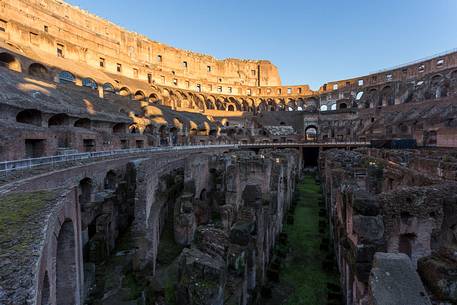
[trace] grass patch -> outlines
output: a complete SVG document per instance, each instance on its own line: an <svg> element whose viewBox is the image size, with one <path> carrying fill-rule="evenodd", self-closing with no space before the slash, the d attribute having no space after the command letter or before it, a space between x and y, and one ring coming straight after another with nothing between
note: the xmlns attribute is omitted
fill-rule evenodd
<svg viewBox="0 0 457 305"><path fill-rule="evenodd" d="M285 304L292 305L306 305L325 304L327 300L327 282L338 283L338 279L336 275L328 275L322 268L322 262L326 255L320 251L319 216L319 210L318 201L321 197L319 186L315 183L314 178L310 176L306 176L304 180L297 185L297 191L299 195L297 199L297 206L294 214L295 218L294 225L287 225L284 231L288 234L290 249L290 253L280 274L281 283L282 282L293 287L294 291L288 298Z"/></svg>
<svg viewBox="0 0 457 305"><path fill-rule="evenodd" d="M7 251L26 251L35 242L36 234L41 234L41 231L37 230L38 227L43 226L42 219L40 212L49 202L55 198L55 194L50 191L38 191L27 193L15 193L0 197L0 242L5 246L0 253Z"/></svg>

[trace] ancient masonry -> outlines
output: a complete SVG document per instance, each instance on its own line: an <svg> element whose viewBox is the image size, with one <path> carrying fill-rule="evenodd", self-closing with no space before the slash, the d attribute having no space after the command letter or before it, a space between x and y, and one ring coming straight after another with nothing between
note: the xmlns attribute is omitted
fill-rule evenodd
<svg viewBox="0 0 457 305"><path fill-rule="evenodd" d="M344 305L457 305L457 52L451 52L373 74L326 83L315 92L307 86L282 86L278 69L268 60L215 59L211 56L173 48L127 30L59 0L1 0L0 5L0 305L164 304L241 305L260 304L273 262L274 248L279 245L297 182L303 178L304 167L314 167L323 192L325 209L339 273Z"/></svg>

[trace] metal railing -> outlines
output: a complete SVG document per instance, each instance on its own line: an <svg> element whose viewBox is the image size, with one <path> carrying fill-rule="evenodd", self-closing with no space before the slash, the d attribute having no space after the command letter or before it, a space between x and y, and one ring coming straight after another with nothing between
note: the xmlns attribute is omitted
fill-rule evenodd
<svg viewBox="0 0 457 305"><path fill-rule="evenodd" d="M46 165L52 165L64 162L79 161L90 159L102 158L127 155L132 154L163 152L167 152L202 149L215 148L236 148L237 144L222 144L218 145L204 145L182 146L156 147L114 150L112 151L101 151L81 153L35 158L0 162L0 172L5 172L23 169L29 169L37 166Z"/></svg>
<svg viewBox="0 0 457 305"><path fill-rule="evenodd" d="M26 159L0 162L0 172L6 172L23 169L30 169L34 167L45 165L53 165L65 162L78 161L101 158L120 156L132 154L152 153L163 152L173 152L189 150L195 150L221 148L227 148L234 149L246 147L263 147L268 146L272 147L289 146L299 146L304 147L308 146L312 147L319 146L362 146L369 145L369 142L296 142L292 143L263 143L241 144L223 144L203 145L181 146L153 147L146 148L124 149L109 151L101 151L81 153Z"/></svg>
<svg viewBox="0 0 457 305"><path fill-rule="evenodd" d="M246 147L267 146L301 146L305 147L308 146L312 147L317 146L365 146L370 145L370 142L361 142L349 141L347 142L296 142L274 143L256 143L244 144L240 144L237 146L241 148Z"/></svg>
<svg viewBox="0 0 457 305"><path fill-rule="evenodd" d="M433 59L436 58L444 56L457 52L457 48L453 48L455 49L448 50L429 56L420 59L414 60L403 64L397 65L389 68L381 69L370 73L367 75L377 74L402 68L416 64L422 63Z"/></svg>

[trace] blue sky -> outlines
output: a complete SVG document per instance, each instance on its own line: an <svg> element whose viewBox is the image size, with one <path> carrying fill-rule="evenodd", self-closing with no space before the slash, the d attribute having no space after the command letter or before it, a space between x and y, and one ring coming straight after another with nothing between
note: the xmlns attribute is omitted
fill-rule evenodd
<svg viewBox="0 0 457 305"><path fill-rule="evenodd" d="M98 0L69 0L67 1L131 30L138 32L160 42L184 49L212 55L220 59L228 57L271 60L278 68L284 85L309 84L314 89L325 82L364 75L382 69L425 57L457 47L457 0L351 0L343 1L329 0L325 1L289 0L192 0L132 0L128 1Z"/></svg>

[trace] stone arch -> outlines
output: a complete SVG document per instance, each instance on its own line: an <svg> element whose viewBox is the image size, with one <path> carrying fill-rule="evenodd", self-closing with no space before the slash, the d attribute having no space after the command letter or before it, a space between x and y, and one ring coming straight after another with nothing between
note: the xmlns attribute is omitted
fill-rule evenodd
<svg viewBox="0 0 457 305"><path fill-rule="evenodd" d="M317 141L318 134L318 130L317 126L313 125L310 125L306 127L305 132L305 137L306 141Z"/></svg>
<svg viewBox="0 0 457 305"><path fill-rule="evenodd" d="M93 189L94 187L93 182L91 178L86 177L81 180L80 179L78 191L79 191L78 199L80 204L83 205L90 202L92 198Z"/></svg>
<svg viewBox="0 0 457 305"><path fill-rule="evenodd" d="M131 90L127 87L123 87L119 89L119 95L122 96L127 97L131 97Z"/></svg>
<svg viewBox="0 0 457 305"><path fill-rule="evenodd" d="M159 128L160 144L163 145L168 145L169 129L167 125L161 125Z"/></svg>
<svg viewBox="0 0 457 305"><path fill-rule="evenodd" d="M157 129L155 125L151 124L150 124L146 126L143 133L145 134L154 135L156 131L156 129Z"/></svg>
<svg viewBox="0 0 457 305"><path fill-rule="evenodd" d="M144 92L140 90L136 91L134 95L134 99L138 101L144 101L146 100L146 96Z"/></svg>
<svg viewBox="0 0 457 305"><path fill-rule="evenodd" d="M297 105L295 100L289 98L286 106L286 111L296 111L297 109Z"/></svg>
<svg viewBox="0 0 457 305"><path fill-rule="evenodd" d="M248 99L250 100L248 101L244 99L242 99L241 104L241 111L250 111L251 108L249 102L251 102L251 106L254 102L252 99Z"/></svg>
<svg viewBox="0 0 457 305"><path fill-rule="evenodd" d="M62 71L58 73L58 75L59 83L68 84L70 83L73 84L76 82L76 78L71 72L67 71Z"/></svg>
<svg viewBox="0 0 457 305"><path fill-rule="evenodd" d="M74 123L74 127L84 128L86 129L90 129L91 127L91 120L87 118L80 118Z"/></svg>
<svg viewBox="0 0 457 305"><path fill-rule="evenodd" d="M229 104L227 107L227 111L235 111L235 106L233 104Z"/></svg>
<svg viewBox="0 0 457 305"><path fill-rule="evenodd" d="M296 109L297 111L301 111L305 110L306 106L305 105L305 101L301 98L300 98L296 100Z"/></svg>
<svg viewBox="0 0 457 305"><path fill-rule="evenodd" d="M49 72L47 68L43 65L39 63L32 63L31 65L30 63L28 70L28 74L35 77L46 78L46 79L50 77Z"/></svg>
<svg viewBox="0 0 457 305"><path fill-rule="evenodd" d="M217 109L216 106L216 100L214 96L208 96L205 102L207 110L208 109L213 110Z"/></svg>
<svg viewBox="0 0 457 305"><path fill-rule="evenodd" d="M128 126L124 123L118 123L114 125L112 129L113 133L118 134L126 133L127 127Z"/></svg>
<svg viewBox="0 0 457 305"><path fill-rule="evenodd" d="M242 111L242 105L239 100L237 100L234 96L233 98L232 96L227 99L230 103L231 104L233 105L235 109L234 110L238 111Z"/></svg>
<svg viewBox="0 0 457 305"><path fill-rule="evenodd" d="M364 108L373 108L375 104L375 103L378 93L376 88L372 88L368 91L368 95L367 96L364 104Z"/></svg>
<svg viewBox="0 0 457 305"><path fill-rule="evenodd" d="M42 126L42 112L38 110L34 109L27 109L20 111L16 116L16 122L26 124L38 126Z"/></svg>
<svg viewBox="0 0 457 305"><path fill-rule="evenodd" d="M11 54L7 52L3 52L1 53L0 54L0 66L6 67L7 68L13 71L20 72L22 72L22 69L20 61L14 56Z"/></svg>
<svg viewBox="0 0 457 305"><path fill-rule="evenodd" d="M75 233L73 223L70 219L66 219L62 225L57 240L56 269L56 304L63 305L72 305L77 304L78 295L77 288L76 248Z"/></svg>
<svg viewBox="0 0 457 305"><path fill-rule="evenodd" d="M189 134L192 135L197 135L198 127L198 126L194 121L190 120L189 121Z"/></svg>
<svg viewBox="0 0 457 305"><path fill-rule="evenodd" d="M433 76L432 76L430 80L430 81L432 85L435 84L439 83L443 78L444 78L442 74L437 74Z"/></svg>
<svg viewBox="0 0 457 305"><path fill-rule="evenodd" d="M207 192L205 188L203 188L200 193L199 198L199 199L203 201L207 200L208 196Z"/></svg>
<svg viewBox="0 0 457 305"><path fill-rule="evenodd" d="M305 103L306 109L313 110L317 110L319 107L319 102L317 98L313 97L306 99Z"/></svg>
<svg viewBox="0 0 457 305"><path fill-rule="evenodd" d="M56 114L49 118L48 123L48 125L49 127L54 126L68 126L69 124L70 117L66 114L64 113L58 113L60 114Z"/></svg>
<svg viewBox="0 0 457 305"><path fill-rule="evenodd" d="M117 187L117 176L114 170L109 170L106 174L104 180L104 189L109 190L115 190Z"/></svg>
<svg viewBox="0 0 457 305"><path fill-rule="evenodd" d="M84 78L83 77L82 82L83 87L87 87L92 89L94 90L98 89L98 86L96 82L91 78Z"/></svg>
<svg viewBox="0 0 457 305"><path fill-rule="evenodd" d="M276 101L276 106L278 107L276 107L278 111L286 111L286 103L284 99L282 98L281 98Z"/></svg>
<svg viewBox="0 0 457 305"><path fill-rule="evenodd" d="M200 111L205 111L206 107L205 102L204 104L204 99L202 99L197 95L192 95L192 99L194 102L194 103Z"/></svg>
<svg viewBox="0 0 457 305"><path fill-rule="evenodd" d="M133 123L129 125L128 130L129 128L129 133L134 134L140 134L140 129L138 125L139 124Z"/></svg>
<svg viewBox="0 0 457 305"><path fill-rule="evenodd" d="M449 83L448 81L443 82L444 78L442 74L436 74L431 78L430 83L430 89L432 92L434 98L437 98L446 97L448 93L448 89Z"/></svg>
<svg viewBox="0 0 457 305"><path fill-rule="evenodd" d="M107 83L103 84L103 89L104 95L111 94L115 94L115 87L110 83Z"/></svg>
<svg viewBox="0 0 457 305"><path fill-rule="evenodd" d="M204 121L201 125L200 123L199 130L199 132L205 134L203 135L208 136L210 132L211 127L210 126L208 122Z"/></svg>
<svg viewBox="0 0 457 305"><path fill-rule="evenodd" d="M341 102L340 104L339 102L338 109L346 109L348 108L348 104L345 102Z"/></svg>
<svg viewBox="0 0 457 305"><path fill-rule="evenodd" d="M149 96L148 101L149 99L149 102L153 103L157 103L159 99L159 95L156 93L151 93Z"/></svg>
<svg viewBox="0 0 457 305"><path fill-rule="evenodd" d="M225 99L222 97L218 97L215 102L216 108L218 110L224 110L224 111L226 110Z"/></svg>
<svg viewBox="0 0 457 305"><path fill-rule="evenodd" d="M173 118L172 122L174 127L178 129L176 130L182 131L184 126L183 122L178 118L174 117L176 118Z"/></svg>
<svg viewBox="0 0 457 305"><path fill-rule="evenodd" d="M391 86L385 86L381 91L381 95L379 100L378 102L378 106L394 105L395 104L395 100L393 95L393 91Z"/></svg>
<svg viewBox="0 0 457 305"><path fill-rule="evenodd" d="M321 111L328 111L328 106L326 105L321 105L320 110Z"/></svg>
<svg viewBox="0 0 457 305"><path fill-rule="evenodd" d="M276 104L274 100L272 99L268 99L266 103L267 103L268 112L269 111L276 111Z"/></svg>

